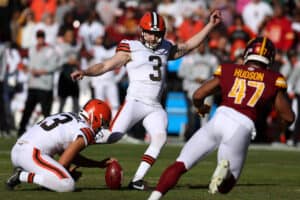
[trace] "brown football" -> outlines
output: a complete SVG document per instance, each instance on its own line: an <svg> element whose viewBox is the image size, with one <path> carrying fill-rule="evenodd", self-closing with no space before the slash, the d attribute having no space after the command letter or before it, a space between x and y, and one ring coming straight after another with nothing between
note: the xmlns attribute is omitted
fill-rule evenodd
<svg viewBox="0 0 300 200"><path fill-rule="evenodd" d="M108 188L113 189L120 189L122 184L123 175L123 171L121 166L118 161L113 161L106 169L105 178L106 184Z"/></svg>

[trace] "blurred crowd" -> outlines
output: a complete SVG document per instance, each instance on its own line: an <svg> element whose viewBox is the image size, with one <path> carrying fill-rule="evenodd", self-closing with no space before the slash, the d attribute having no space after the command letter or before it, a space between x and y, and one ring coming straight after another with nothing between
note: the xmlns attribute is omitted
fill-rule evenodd
<svg viewBox="0 0 300 200"><path fill-rule="evenodd" d="M186 94L186 98L189 106L189 122L184 130L186 141L196 129L208 120L210 116L199 121L191 103L191 96L195 89L210 77L219 63L243 63L242 53L249 39L259 35L264 35L273 41L277 49L276 60L273 69L282 73L288 81L289 86L288 93L296 114L300 111L300 42L300 1L296 0L165 0L158 1L136 0L125 1L119 0L12 0L9 1L0 1L0 55L1 111L0 126L2 135L10 135L13 131L20 135L24 132L27 126L37 121L39 117L62 111L69 111L78 112L79 108L85 100L93 97L108 100L114 115L123 100L127 84L126 70L121 69L102 76L75 82L70 79L70 73L77 68L85 68L93 63L99 62L113 55L116 45L123 39L139 39L139 19L147 11L155 11L164 16L167 28L166 39L175 42L185 41L203 28L211 11L218 8L222 11L223 23L210 33L208 39L200 48L181 59L168 63L168 86L167 91L182 91ZM299 142L300 128L299 116L293 125L283 133L279 132L276 114L272 107L266 108L265 116L261 116L256 125L257 129L256 142L280 142L295 146ZM218 96L214 96L209 100L213 107L218 105Z"/></svg>

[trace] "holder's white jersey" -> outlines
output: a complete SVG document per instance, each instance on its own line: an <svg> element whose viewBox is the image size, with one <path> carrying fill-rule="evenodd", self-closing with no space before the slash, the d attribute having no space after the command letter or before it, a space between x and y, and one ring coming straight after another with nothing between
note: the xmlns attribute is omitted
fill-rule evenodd
<svg viewBox="0 0 300 200"><path fill-rule="evenodd" d="M165 85L166 73L166 68L169 55L171 49L173 45L169 42L164 39L162 43L155 51L145 47L140 41L134 40L122 40L117 47L116 51L123 51L131 53L131 60L126 64L127 72L129 79L129 86L127 90L127 94L126 98L131 98L136 99L150 105L155 105L160 103L161 95Z"/></svg>
<svg viewBox="0 0 300 200"><path fill-rule="evenodd" d="M86 122L77 115L72 113L60 113L58 114L52 115L44 119L36 124L25 132L18 140L19 143L28 143L37 148L43 153L51 156L62 153L68 146L72 142L79 136L83 136L86 145L95 143L95 139L96 135Z"/></svg>

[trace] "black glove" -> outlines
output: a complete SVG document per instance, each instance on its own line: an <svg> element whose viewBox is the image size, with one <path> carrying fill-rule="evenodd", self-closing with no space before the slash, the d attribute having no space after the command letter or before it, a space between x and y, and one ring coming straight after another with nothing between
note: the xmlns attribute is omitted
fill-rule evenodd
<svg viewBox="0 0 300 200"><path fill-rule="evenodd" d="M76 183L82 175L82 172L80 171L75 170L79 167L75 166L77 167L71 167L69 171L70 173L70 174L75 181Z"/></svg>

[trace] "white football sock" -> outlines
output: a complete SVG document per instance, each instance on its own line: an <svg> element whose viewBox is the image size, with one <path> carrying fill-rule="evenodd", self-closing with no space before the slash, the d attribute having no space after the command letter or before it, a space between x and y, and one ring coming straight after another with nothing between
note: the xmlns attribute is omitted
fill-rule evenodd
<svg viewBox="0 0 300 200"><path fill-rule="evenodd" d="M139 166L137 171L136 172L132 181L134 182L139 180L143 179L145 175L151 167L151 165L149 163L142 161Z"/></svg>
<svg viewBox="0 0 300 200"><path fill-rule="evenodd" d="M148 199L149 200L158 200L162 197L162 193L161 193L158 191L153 191Z"/></svg>

